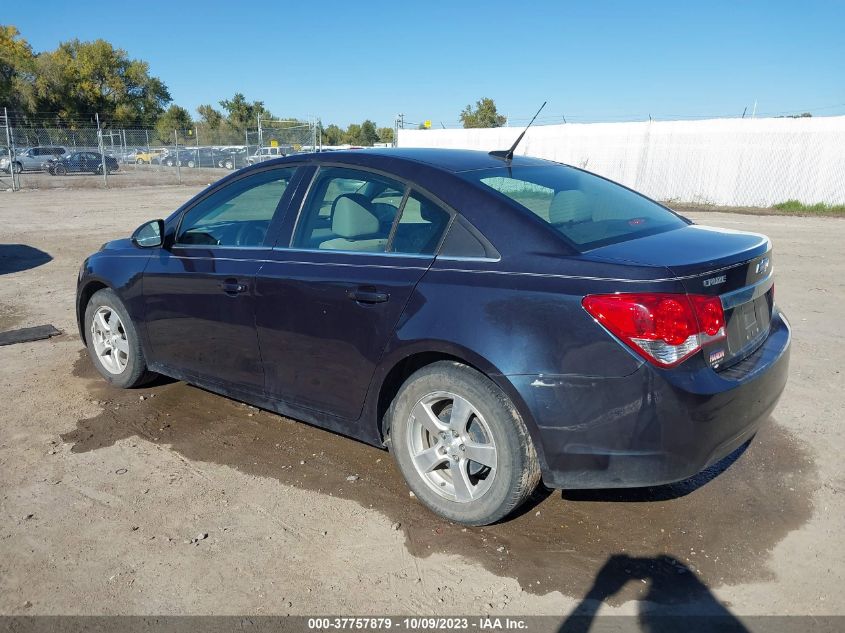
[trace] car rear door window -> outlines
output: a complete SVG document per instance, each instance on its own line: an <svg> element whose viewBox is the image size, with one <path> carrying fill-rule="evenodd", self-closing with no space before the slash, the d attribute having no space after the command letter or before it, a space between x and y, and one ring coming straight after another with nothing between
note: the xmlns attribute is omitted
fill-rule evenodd
<svg viewBox="0 0 845 633"><path fill-rule="evenodd" d="M242 247L254 247L263 245L267 231L281 199L296 170L292 167L263 171L229 183L198 203L183 215L176 240L176 245L192 245Z"/></svg>
<svg viewBox="0 0 845 633"><path fill-rule="evenodd" d="M449 213L425 197L416 192L411 192L408 197L402 209L402 213L390 244L390 252L413 254L434 254L451 217Z"/></svg>
<svg viewBox="0 0 845 633"><path fill-rule="evenodd" d="M367 252L385 252L404 193L404 185L391 179L374 173L344 168L331 168L320 169L316 176L299 218L291 245L295 248L340 251Z"/></svg>

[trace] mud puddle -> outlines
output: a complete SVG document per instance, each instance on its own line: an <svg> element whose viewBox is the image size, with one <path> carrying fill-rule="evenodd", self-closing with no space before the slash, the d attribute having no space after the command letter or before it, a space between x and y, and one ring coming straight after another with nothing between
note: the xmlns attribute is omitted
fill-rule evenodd
<svg viewBox="0 0 845 633"><path fill-rule="evenodd" d="M124 438L136 437L172 448L187 459L226 465L252 475L276 478L281 483L349 499L377 510L401 524L409 552L421 558L434 553L456 554L478 562L495 574L515 578L526 591L542 594L557 590L569 596L582 596L608 575L614 575L612 605L636 598L665 603L694 600L709 587L773 578L766 564L771 549L789 532L803 525L812 515L811 497L817 480L810 454L789 432L772 420L743 454L735 453L729 469L725 462L691 482L629 491L577 492L541 491L515 516L500 525L468 529L435 517L411 497L388 452L176 382L130 391L109 388L96 373L83 350L73 373L87 380L92 399L100 401L105 410L96 417L79 421L76 429L61 436L78 453L107 447Z"/></svg>

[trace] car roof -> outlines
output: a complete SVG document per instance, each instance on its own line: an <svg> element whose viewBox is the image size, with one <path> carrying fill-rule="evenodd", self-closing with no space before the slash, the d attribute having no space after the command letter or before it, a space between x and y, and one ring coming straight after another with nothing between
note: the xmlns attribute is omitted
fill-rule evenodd
<svg viewBox="0 0 845 633"><path fill-rule="evenodd" d="M356 150L339 150L328 153L316 153L318 162L320 156L333 161L339 157L354 156L376 156L388 159L420 163L453 173L490 168L501 167L505 165L503 160L495 157L484 151L460 149L430 148L367 148ZM541 159L521 156L514 156L511 165L541 165L550 163Z"/></svg>

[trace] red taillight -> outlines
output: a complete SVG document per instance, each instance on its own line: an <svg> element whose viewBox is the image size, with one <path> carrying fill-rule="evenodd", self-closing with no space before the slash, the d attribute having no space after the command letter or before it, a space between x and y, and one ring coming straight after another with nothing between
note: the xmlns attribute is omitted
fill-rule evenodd
<svg viewBox="0 0 845 633"><path fill-rule="evenodd" d="M723 309L719 298L710 296L663 293L618 293L609 295L589 295L582 300L582 305L595 319L639 354L654 364L665 367L670 367L678 364L698 351L704 343L725 337Z"/></svg>

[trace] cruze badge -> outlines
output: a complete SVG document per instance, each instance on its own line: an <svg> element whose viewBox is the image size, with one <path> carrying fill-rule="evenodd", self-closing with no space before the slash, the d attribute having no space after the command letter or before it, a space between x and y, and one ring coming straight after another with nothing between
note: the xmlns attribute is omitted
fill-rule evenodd
<svg viewBox="0 0 845 633"><path fill-rule="evenodd" d="M758 262L756 268L756 274L759 274L763 272L766 272L769 266L769 258L765 257Z"/></svg>
<svg viewBox="0 0 845 633"><path fill-rule="evenodd" d="M709 287L723 283L726 281L726 275L722 275L720 276L706 279L702 282L704 287Z"/></svg>

